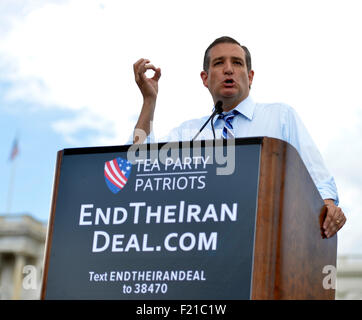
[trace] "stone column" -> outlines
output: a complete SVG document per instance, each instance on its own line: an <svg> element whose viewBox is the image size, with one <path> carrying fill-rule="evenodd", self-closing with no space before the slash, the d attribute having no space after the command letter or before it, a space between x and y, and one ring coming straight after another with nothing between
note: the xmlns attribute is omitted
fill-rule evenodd
<svg viewBox="0 0 362 320"><path fill-rule="evenodd" d="M25 257L21 254L16 254L15 257L15 263L14 268L13 279L14 287L12 300L17 300L21 299L22 289L23 273L23 269L25 265Z"/></svg>

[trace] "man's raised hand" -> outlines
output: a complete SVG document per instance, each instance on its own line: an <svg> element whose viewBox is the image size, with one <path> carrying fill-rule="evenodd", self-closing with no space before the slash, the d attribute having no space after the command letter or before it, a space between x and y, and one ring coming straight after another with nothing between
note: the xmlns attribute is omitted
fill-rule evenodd
<svg viewBox="0 0 362 320"><path fill-rule="evenodd" d="M150 60L146 59L139 59L133 66L134 70L135 80L143 96L144 100L148 100L155 101L157 97L158 91L158 81L161 76L161 69L156 67L152 64L150 64ZM152 78L148 78L145 74L147 70L152 70L155 72Z"/></svg>
<svg viewBox="0 0 362 320"><path fill-rule="evenodd" d="M161 69L154 66L155 65L150 64L150 60L146 59L139 59L133 66L134 70L135 80L143 96L143 103L141 111L137 122L135 127L133 139L133 143L142 143L150 133L152 130L152 125L158 92L158 82L161 76ZM148 78L146 75L147 70L153 70L154 74L152 78Z"/></svg>

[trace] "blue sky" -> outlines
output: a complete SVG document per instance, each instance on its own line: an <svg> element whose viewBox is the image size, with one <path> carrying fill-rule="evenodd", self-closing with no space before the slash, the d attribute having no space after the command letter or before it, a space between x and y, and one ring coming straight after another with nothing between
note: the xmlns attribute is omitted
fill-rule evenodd
<svg viewBox="0 0 362 320"><path fill-rule="evenodd" d="M0 100L0 104L7 107L0 108L0 125L1 129L0 142L1 147L0 168L1 174L0 193L1 213L5 213L8 203L8 198L11 170L13 165L15 165L15 174L11 210L12 213L27 213L35 216L39 219L45 222L48 220L51 195L56 155L57 151L67 147L67 145L62 137L50 129L50 123L56 119L69 116L68 112L53 110L46 111L33 109L31 105L23 101L16 102L12 102ZM13 145L13 141L18 135L19 153L13 162L9 158ZM0 84L1 89L5 91L8 86Z"/></svg>
<svg viewBox="0 0 362 320"><path fill-rule="evenodd" d="M103 0L1 0L0 8L0 214L6 210L7 195L12 163L8 160L14 138L18 133L20 153L16 160L16 171L12 213L29 213L44 222L48 219L57 151L63 148L123 144L128 140L141 106L141 96L134 81L132 66L140 57L149 58L162 72L155 122L155 136L163 136L183 121L210 113L212 101L199 77L204 49L216 38L223 35L231 35L251 50L255 75L251 94L257 102L287 102L297 111L320 150L327 166L336 179L341 204L349 220L339 235L339 253L362 253L362 217L358 199L362 198L362 129L362 101L360 89L362 46L359 39L362 26L359 0L308 0L299 2L283 0L230 1L226 3L214 0L196 2L188 0L179 3L176 9L174 2L160 0L127 2Z"/></svg>

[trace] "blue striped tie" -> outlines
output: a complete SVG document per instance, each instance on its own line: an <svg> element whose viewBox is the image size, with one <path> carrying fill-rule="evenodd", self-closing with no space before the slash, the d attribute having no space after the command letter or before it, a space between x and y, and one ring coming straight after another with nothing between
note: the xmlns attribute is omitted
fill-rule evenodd
<svg viewBox="0 0 362 320"><path fill-rule="evenodd" d="M235 136L233 131L233 127L231 123L234 118L239 112L235 110L234 109L231 113L225 114L221 114L219 115L219 119L223 119L225 122L222 133L223 138L226 139L234 138Z"/></svg>

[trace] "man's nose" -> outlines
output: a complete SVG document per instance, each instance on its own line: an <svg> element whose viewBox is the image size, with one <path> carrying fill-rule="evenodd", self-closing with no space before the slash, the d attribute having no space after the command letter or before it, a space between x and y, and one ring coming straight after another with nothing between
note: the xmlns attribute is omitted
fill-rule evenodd
<svg viewBox="0 0 362 320"><path fill-rule="evenodd" d="M230 61L226 61L228 62L225 62L224 67L224 74L229 74L227 75L233 74L233 66L231 62Z"/></svg>

